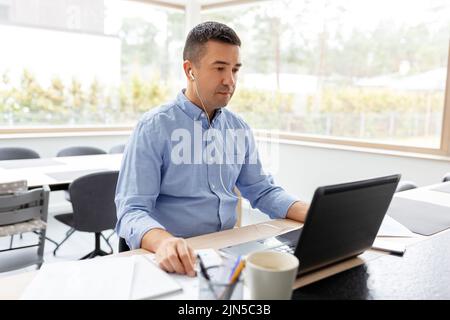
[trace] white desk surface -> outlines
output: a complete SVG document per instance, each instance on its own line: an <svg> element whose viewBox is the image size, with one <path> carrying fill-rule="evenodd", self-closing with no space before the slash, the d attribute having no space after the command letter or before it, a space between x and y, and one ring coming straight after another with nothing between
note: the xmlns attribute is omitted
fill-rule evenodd
<svg viewBox="0 0 450 320"><path fill-rule="evenodd" d="M395 196L397 197L415 200L420 201L429 202L434 204L443 206L450 207L450 193L439 191L431 190L439 186L448 185L450 188L450 182L446 182L444 183L440 183L418 188L412 189L405 191L396 193Z"/></svg>
<svg viewBox="0 0 450 320"><path fill-rule="evenodd" d="M73 179L55 179L46 174L64 172L68 172L90 170L119 170L122 158L122 154L106 154L104 155L97 155L47 158L47 160L55 161L62 164L56 164L45 166L35 166L36 161L40 161L44 159L14 160L0 161L0 183L18 180L27 180L29 187L35 187L45 185L67 184L73 181ZM8 169L2 167L2 163L6 162L10 163L14 162L22 164L24 166L20 168Z"/></svg>

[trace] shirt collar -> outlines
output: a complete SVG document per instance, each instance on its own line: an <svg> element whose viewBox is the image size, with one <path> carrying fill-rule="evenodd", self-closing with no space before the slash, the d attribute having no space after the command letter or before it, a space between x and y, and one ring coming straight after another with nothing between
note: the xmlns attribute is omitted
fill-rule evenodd
<svg viewBox="0 0 450 320"><path fill-rule="evenodd" d="M196 121L200 120L201 119L203 114L204 114L203 110L191 102L185 95L185 88L178 93L177 98L177 103L180 108L192 119ZM213 121L217 119L222 112L222 108L220 108L216 110L216 112Z"/></svg>

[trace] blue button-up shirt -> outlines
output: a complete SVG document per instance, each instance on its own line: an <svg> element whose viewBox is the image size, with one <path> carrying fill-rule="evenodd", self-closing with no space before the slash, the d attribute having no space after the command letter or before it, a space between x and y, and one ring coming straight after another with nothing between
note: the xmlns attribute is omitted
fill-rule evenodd
<svg viewBox="0 0 450 320"><path fill-rule="evenodd" d="M116 191L117 220L116 231L132 249L139 248L144 234L154 228L163 228L175 236L185 238L232 228L236 222L236 209L238 198L234 192L235 185L244 197L249 200L250 204L273 218L284 218L289 208L297 199L285 192L281 187L275 186L271 176L264 174L256 149L255 141L248 125L239 117L225 108L217 109L210 127L204 112L187 99L181 91L175 101L152 110L142 116L128 142L123 158ZM231 133L245 133L245 139L229 139ZM224 150L222 159L218 150ZM235 141L234 145L226 142Z"/></svg>

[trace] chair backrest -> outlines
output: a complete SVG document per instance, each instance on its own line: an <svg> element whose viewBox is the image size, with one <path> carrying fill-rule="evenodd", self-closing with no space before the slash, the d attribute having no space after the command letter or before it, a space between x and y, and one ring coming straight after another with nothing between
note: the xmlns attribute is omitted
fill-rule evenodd
<svg viewBox="0 0 450 320"><path fill-rule="evenodd" d="M409 181L400 181L397 186L395 192L400 192L416 188L418 187L415 182Z"/></svg>
<svg viewBox="0 0 450 320"><path fill-rule="evenodd" d="M11 236L28 232L39 232L38 244L34 245L16 246L12 247L12 239L9 249L0 251L0 272L6 272L30 266L34 264L40 267L44 261L43 257L45 244L46 225L48 210L48 203L50 190L47 185L41 188L14 194L0 195L0 237ZM37 250L31 250L31 247L37 247ZM21 250L18 255L15 250Z"/></svg>
<svg viewBox="0 0 450 320"><path fill-rule="evenodd" d="M87 146L73 146L75 147L70 147L63 149L58 152L56 156L59 157L80 156L87 155L91 155L106 154L106 151L103 150L99 148Z"/></svg>
<svg viewBox="0 0 450 320"><path fill-rule="evenodd" d="M48 186L44 186L43 188L17 193L4 195L0 195L0 226L16 224L22 222L28 221L32 219L40 219L47 222L49 191L50 190Z"/></svg>
<svg viewBox="0 0 450 320"><path fill-rule="evenodd" d="M33 150L27 148L13 147L2 147L4 148L0 148L0 160L7 160L28 159L34 159L41 158L39 154Z"/></svg>
<svg viewBox="0 0 450 320"><path fill-rule="evenodd" d="M73 209L74 227L76 230L90 232L99 232L114 228L117 220L116 213L116 208L114 200L115 196L115 192L118 176L118 171L103 171L86 175L79 178L72 182L69 187L69 191Z"/></svg>
<svg viewBox="0 0 450 320"><path fill-rule="evenodd" d="M124 152L125 148L125 144L122 144L114 146L109 150L110 155L111 154L119 154Z"/></svg>
<svg viewBox="0 0 450 320"><path fill-rule="evenodd" d="M120 237L119 238L119 246L118 251L121 252L130 251L130 249L124 238Z"/></svg>

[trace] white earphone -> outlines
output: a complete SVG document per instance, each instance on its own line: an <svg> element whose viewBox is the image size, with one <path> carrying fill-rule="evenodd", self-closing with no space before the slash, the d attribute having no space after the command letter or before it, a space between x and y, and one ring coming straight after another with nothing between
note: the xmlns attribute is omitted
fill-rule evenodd
<svg viewBox="0 0 450 320"><path fill-rule="evenodd" d="M189 71L190 78L195 82L195 86L194 86L197 96L198 97L200 101L205 114L207 118L208 122L209 129L212 129L212 124L204 104L202 97L199 92L196 79L195 78L192 72L192 68ZM225 186L223 181L221 168L222 164L220 162L219 165L219 174L220 180L222 187L227 194L232 196L233 197L237 197L235 193L230 193ZM208 129L208 135L210 131Z"/></svg>

